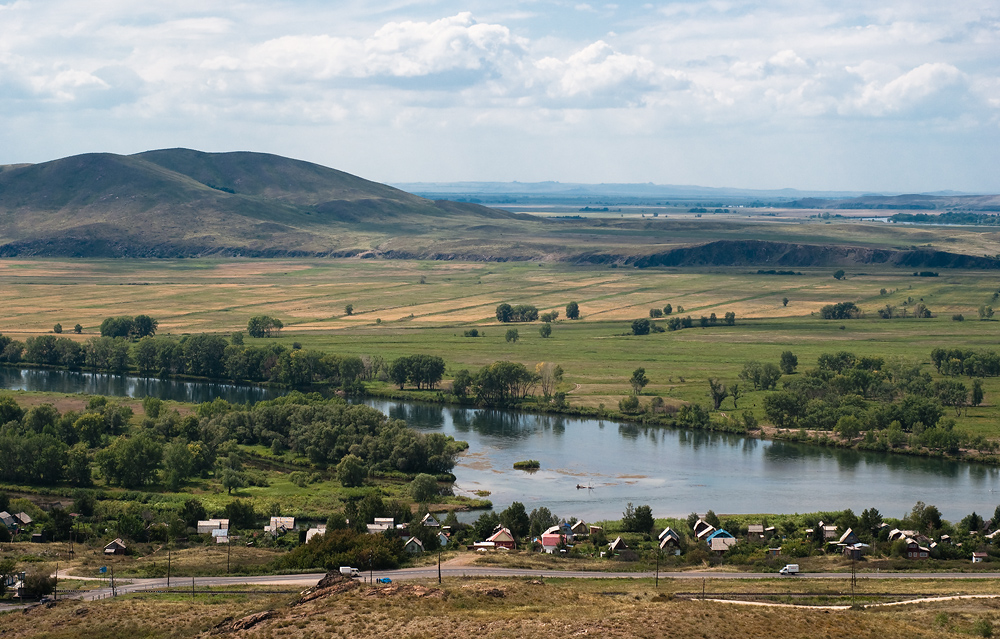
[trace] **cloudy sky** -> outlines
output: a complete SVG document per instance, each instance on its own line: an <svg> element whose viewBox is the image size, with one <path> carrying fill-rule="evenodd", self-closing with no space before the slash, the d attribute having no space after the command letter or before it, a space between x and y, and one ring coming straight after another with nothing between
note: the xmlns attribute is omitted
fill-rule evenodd
<svg viewBox="0 0 1000 639"><path fill-rule="evenodd" d="M246 150L270 152L310 160L380 181L491 181L646 182L740 187L906 191L1000 191L1000 4L995 0L883 0L724 0L605 4L554 0L468 1L175 0L168 2L121 0L0 0L0 163L38 162L78 153L104 151L122 153L181 146L210 151Z"/></svg>

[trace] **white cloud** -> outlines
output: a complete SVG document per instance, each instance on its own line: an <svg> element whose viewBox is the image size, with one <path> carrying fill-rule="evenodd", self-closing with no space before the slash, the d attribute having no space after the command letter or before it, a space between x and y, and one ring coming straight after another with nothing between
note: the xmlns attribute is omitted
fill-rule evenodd
<svg viewBox="0 0 1000 639"><path fill-rule="evenodd" d="M869 83L854 104L857 109L871 115L893 114L927 105L939 99L950 102L961 97L966 87L966 76L954 66L944 63L927 63L915 68L884 84L876 82ZM947 104L942 104L939 113L950 114Z"/></svg>
<svg viewBox="0 0 1000 639"><path fill-rule="evenodd" d="M887 143L914 144L913 130L946 146L959 144L954 131L966 131L997 164L1000 144L1000 10L994 0L974 0L952 5L891 0L876 6L857 0L794 2L786 0L681 0L667 5L513 0L502 8L482 0L381 3L377 10L361 0L334 3L191 0L149 6L123 0L20 0L0 7L0 162L20 161L44 148L62 149L60 138L100 149L115 141L124 147L173 137L210 139L224 129L235 140L275 140L270 151L317 148L310 158L332 164L362 158L339 143L320 145L315 132L321 128L337 139L364 135L411 142L413 153L443 139L458 149L485 134L550 158L558 145L671 143L692 136L705 145L724 148L737 129L748 148L764 148L782 133L858 156L876 130ZM48 132L54 112L68 128L78 123L81 133L56 135L50 144L21 144L20 129ZM688 181L712 183L717 169L707 160L702 173L685 176ZM658 165L647 158L628 165L641 173ZM496 163L499 173L527 164ZM573 175L539 175L556 179L573 179ZM421 163L399 164L404 173Z"/></svg>

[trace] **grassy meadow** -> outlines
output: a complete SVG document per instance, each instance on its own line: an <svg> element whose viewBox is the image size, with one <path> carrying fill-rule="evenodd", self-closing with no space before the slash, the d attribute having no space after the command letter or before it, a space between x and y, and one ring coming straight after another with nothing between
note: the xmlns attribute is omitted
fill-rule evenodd
<svg viewBox="0 0 1000 639"><path fill-rule="evenodd" d="M0 333L21 339L51 331L60 322L65 334L78 322L85 328L80 340L97 334L99 321L110 315L146 313L160 320L159 334L245 331L247 318L255 314L274 315L286 323L279 342L347 354L395 356L423 353L443 356L448 366L446 379L462 368L474 369L502 358L533 365L542 361L558 363L565 370L564 389L572 406L614 406L629 390L628 379L635 367L644 367L651 382L642 395L660 395L669 402L708 402L706 379L713 376L731 384L747 360L776 361L784 349L797 354L800 368L812 367L820 353L844 350L928 365L933 347L997 348L1000 321L977 321L977 308L993 302L1000 276L980 271L941 271L940 277L914 277L912 273L885 267L848 268L846 280L834 280L831 269L796 269L798 275L758 275L755 268L649 269L578 266L544 263L490 263L357 260L9 260L0 261ZM986 405L970 409L958 419L961 429L998 438L1000 378L985 379ZM630 322L668 304L696 320L695 328L641 336L630 336ZM560 311L550 339L539 336L540 323L498 324L493 311L499 302L533 304L542 312ZM867 315L863 320L823 321L817 312L823 305L854 300ZM876 310L887 304L910 308L921 301L935 313L931 319L879 319ZM736 312L737 325L697 328L700 316ZM579 302L582 320L564 320L566 303ZM760 411L760 397L750 392L739 406ZM519 342L507 343L503 337L510 326L519 329ZM471 327L481 331L477 339L462 336ZM732 410L731 398L721 408ZM961 312L966 321L952 321Z"/></svg>

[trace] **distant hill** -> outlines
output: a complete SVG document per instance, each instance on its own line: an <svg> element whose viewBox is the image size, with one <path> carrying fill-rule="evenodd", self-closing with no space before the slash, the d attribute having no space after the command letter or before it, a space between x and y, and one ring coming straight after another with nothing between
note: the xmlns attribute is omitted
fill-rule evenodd
<svg viewBox="0 0 1000 639"><path fill-rule="evenodd" d="M320 165L267 154L245 152L207 153L185 149L168 149L126 156L104 153L80 155L35 165L8 165L0 169L0 256L25 255L113 257L170 257L220 254L254 256L354 254L371 248L363 240L363 235L380 229L397 235L520 217L506 212L466 203L436 202Z"/></svg>
<svg viewBox="0 0 1000 639"><path fill-rule="evenodd" d="M0 256L175 258L204 256L277 257L341 257L483 261L545 261L643 267L702 266L813 266L871 264L909 268L926 267L1000 269L997 247L989 237L967 242L969 230L938 227L933 244L926 231L907 224L853 225L833 219L805 226L801 216L780 221L773 212L755 212L739 219L697 219L679 216L567 216L547 218L518 214L469 202L432 200L323 166L274 155L247 152L207 153L186 149L165 149L126 156L104 153L86 154L39 164L0 166ZM871 196L813 201L818 205L903 208L977 201L984 207L997 200L996 196L941 195ZM930 214L950 223L967 223L937 208ZM973 224L991 226L994 217L975 214ZM563 186L536 185L539 192Z"/></svg>

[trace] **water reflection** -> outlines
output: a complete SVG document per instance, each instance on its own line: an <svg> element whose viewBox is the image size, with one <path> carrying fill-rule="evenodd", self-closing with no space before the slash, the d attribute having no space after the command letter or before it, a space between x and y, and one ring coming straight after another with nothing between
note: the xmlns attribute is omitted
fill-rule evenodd
<svg viewBox="0 0 1000 639"><path fill-rule="evenodd" d="M199 403L221 398L232 403L244 404L282 396L284 391L256 386L208 382L196 382L113 375L76 371L19 369L0 366L0 387L10 390L18 390L63 393L76 393L139 398L150 396L166 400Z"/></svg>

